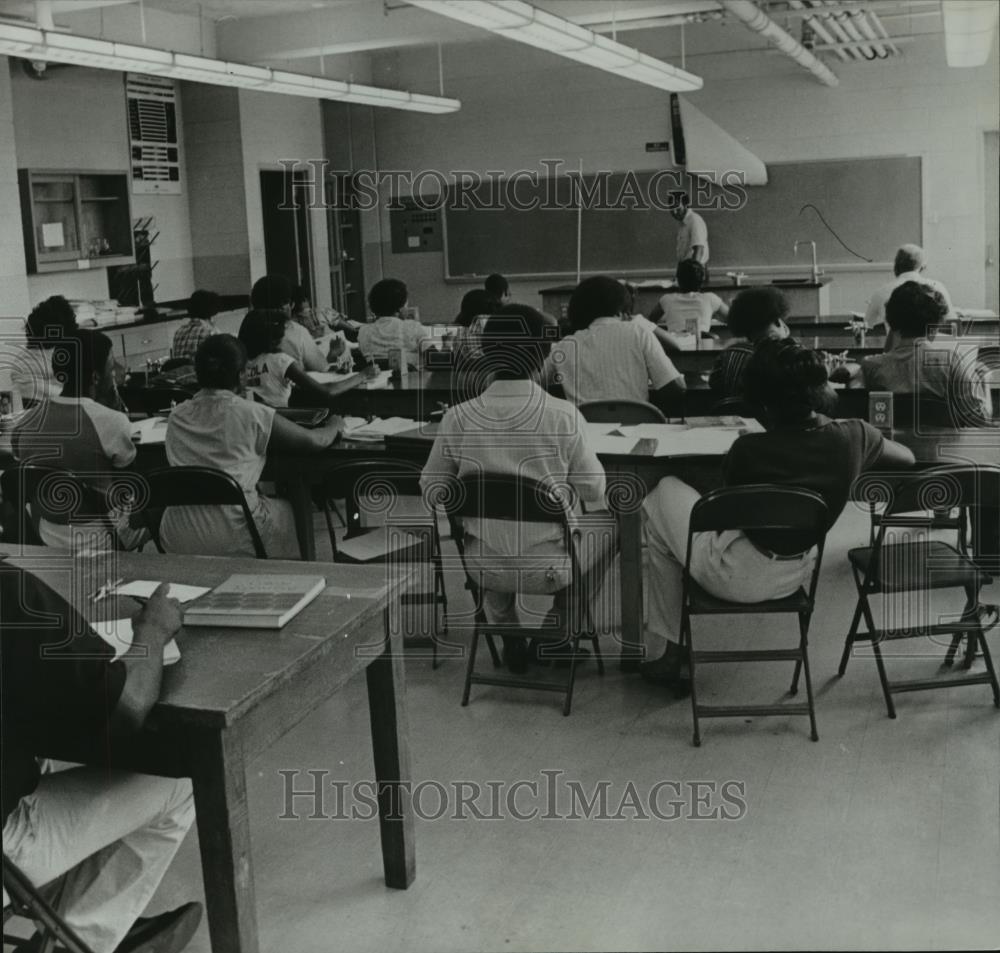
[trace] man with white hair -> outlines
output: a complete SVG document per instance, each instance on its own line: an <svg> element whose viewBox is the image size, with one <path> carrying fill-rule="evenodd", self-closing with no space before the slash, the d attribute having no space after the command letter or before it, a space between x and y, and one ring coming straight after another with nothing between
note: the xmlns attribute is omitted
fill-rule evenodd
<svg viewBox="0 0 1000 953"><path fill-rule="evenodd" d="M894 279L881 286L872 296L868 303L865 318L866 323L869 328L885 322L885 306L893 291L902 284L908 281L914 281L930 286L941 294L948 308L947 320L955 318L956 314L947 290L941 282L927 277L923 274L927 264L925 252L920 246L913 244L905 244L897 251L894 262Z"/></svg>

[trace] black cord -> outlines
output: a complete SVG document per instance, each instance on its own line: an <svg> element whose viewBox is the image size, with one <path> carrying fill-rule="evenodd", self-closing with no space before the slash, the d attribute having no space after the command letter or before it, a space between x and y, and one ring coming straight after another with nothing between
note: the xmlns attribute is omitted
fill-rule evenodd
<svg viewBox="0 0 1000 953"><path fill-rule="evenodd" d="M826 220L818 208L813 203L807 203L800 208L799 212L800 216L807 208L813 209L827 229L839 243L842 247L857 258L871 264L874 260L856 252L843 242L839 236Z"/></svg>

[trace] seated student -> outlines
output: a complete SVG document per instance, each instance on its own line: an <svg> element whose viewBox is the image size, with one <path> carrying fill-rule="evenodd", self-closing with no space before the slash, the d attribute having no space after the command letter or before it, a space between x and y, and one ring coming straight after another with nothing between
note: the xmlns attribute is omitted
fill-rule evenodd
<svg viewBox="0 0 1000 953"><path fill-rule="evenodd" d="M11 382L18 391L22 401L34 403L62 394L62 384L54 378L52 366L52 355L55 344L76 329L75 313L67 300L61 296L52 296L36 306L28 317L25 328L26 346L13 348L4 363L9 362Z"/></svg>
<svg viewBox="0 0 1000 953"><path fill-rule="evenodd" d="M680 339L655 322L650 318L638 312L636 305L638 289L634 284L620 279L620 282L625 290L624 320L635 321L650 331L659 342L665 353L669 355L681 352L683 350ZM568 329L568 333L572 333L572 329Z"/></svg>
<svg viewBox="0 0 1000 953"><path fill-rule="evenodd" d="M865 318L866 325L870 328L882 323L886 320L886 305L893 291L902 284L909 281L916 281L929 286L938 292L944 300L949 318L956 317L947 289L941 282L927 277L923 274L927 266L926 254L920 246L913 244L905 244L898 249L894 262L894 278L883 285L874 293L868 303Z"/></svg>
<svg viewBox="0 0 1000 953"><path fill-rule="evenodd" d="M452 347L454 352L463 359L475 359L481 356L481 338L483 327L490 316L499 312L501 308L499 301L490 296L486 290L475 289L466 293L463 297L460 311L454 321L456 332Z"/></svg>
<svg viewBox="0 0 1000 953"><path fill-rule="evenodd" d="M151 899L195 818L191 781L113 770L99 762L52 771L40 771L39 760L66 745L90 746L99 760L100 753L138 733L160 694L164 647L182 625L178 605L166 597L168 586L163 583L132 620L135 648L115 662L113 649L91 630L79 613L37 577L8 563L0 563L0 671L2 675L2 777L3 851L56 909L92 953L177 953L185 947L200 923L201 904L189 903L157 917L136 919ZM20 950L37 951L41 941L37 934Z"/></svg>
<svg viewBox="0 0 1000 953"><path fill-rule="evenodd" d="M189 319L178 328L174 335L171 350L171 358L193 360L200 344L218 331L211 319L221 310L221 299L216 292L197 290L191 296L188 303Z"/></svg>
<svg viewBox="0 0 1000 953"><path fill-rule="evenodd" d="M709 387L720 398L743 397L743 374L758 344L765 340L780 340L788 337L790 332L785 322L789 309L785 296L775 288L752 288L741 292L734 298L727 317L727 324L732 333L747 340L731 344L725 349L717 360L709 378Z"/></svg>
<svg viewBox="0 0 1000 953"><path fill-rule="evenodd" d="M509 283L507 279L502 275L497 273L492 273L484 280L484 291L489 298L495 301L500 305L506 305L512 303L512 296L510 292Z"/></svg>
<svg viewBox="0 0 1000 953"><path fill-rule="evenodd" d="M648 318L673 334L684 334L687 330L689 320L697 321L698 334L710 337L713 318L725 318L729 310L727 305L714 293L701 291L706 279L705 266L691 258L678 263L676 271L677 292L663 294Z"/></svg>
<svg viewBox="0 0 1000 953"><path fill-rule="evenodd" d="M857 419L831 420L822 411L836 404L822 357L790 340L766 340L757 347L745 375L746 397L765 409L768 431L738 437L723 462L723 479L726 487L763 483L802 487L820 493L829 508L829 527L837 520L846 505L852 484L862 472L878 467L910 467L915 459L908 448L886 439L868 423ZM730 601L750 603L789 596L809 580L817 540L807 536L795 541L761 531L749 535L736 530L695 535L692 546L691 564L694 580L713 596ZM700 494L675 477L666 477L644 501L649 555L649 614L646 643L656 653L666 647L661 656L640 667L644 678L669 684L679 679L683 660L678 644L683 568L691 512Z"/></svg>
<svg viewBox="0 0 1000 953"><path fill-rule="evenodd" d="M100 491L111 481L106 476L108 470L128 468L136 457L136 448L131 439L132 426L126 414L112 408L117 395L114 384L112 341L100 331L80 329L69 334L54 350L53 362L57 373L63 380L62 395L40 403L21 418L14 432L13 450L17 461L72 471L86 478L95 490ZM128 511L114 510L107 513L77 514L73 527L40 519L38 532L46 545L63 548L72 548L74 532L84 532L95 545L128 549L139 548L148 538L146 530L130 528Z"/></svg>
<svg viewBox="0 0 1000 953"><path fill-rule="evenodd" d="M571 404L547 394L538 384L551 340L539 315L492 316L483 335L484 361L493 366L494 380L478 397L447 410L420 480L424 493L431 505L447 479L487 472L524 477L557 485L569 484L585 504L602 506L606 475L587 441L583 418ZM564 592L570 570L560 527L553 524L520 524L488 520L466 524L466 556L470 569L482 569L485 609L490 622L518 624L515 592L555 594L554 613L568 611ZM606 511L577 516L578 523L585 534L581 552L591 555L583 584L593 602L608 569L615 540L614 523ZM523 672L528 662L525 641L505 638L504 656L511 671Z"/></svg>
<svg viewBox="0 0 1000 953"><path fill-rule="evenodd" d="M402 349L409 367L418 367L420 344L430 338L430 331L418 321L403 319L399 314L408 303L408 291L404 282L394 279L383 279L375 284L369 292L368 301L372 317L369 323L361 327L358 333L358 343L362 354L368 361L387 360L390 351Z"/></svg>
<svg viewBox="0 0 1000 953"><path fill-rule="evenodd" d="M356 379L325 385L314 380L282 347L289 324L283 312L251 310L245 317L239 331L239 339L245 348L248 362L246 370L246 388L270 407L287 408L294 386L301 402L312 406L333 407L337 396L358 383Z"/></svg>
<svg viewBox="0 0 1000 953"><path fill-rule="evenodd" d="M974 424L986 424L992 417L992 403L984 367L964 349L961 338L935 338L935 328L945 321L949 305L937 290L923 282L906 281L892 292L885 309L887 325L896 337L896 345L884 353L866 358L860 364L860 383L867 389L919 395L947 402L963 418ZM859 381L857 373L851 383Z"/></svg>
<svg viewBox="0 0 1000 953"><path fill-rule="evenodd" d="M304 371L323 372L328 370L329 364L328 357L315 341L309 331L292 317L293 297L293 286L288 279L280 275L267 275L256 282L251 291L251 309L278 311L284 315L286 322L285 332L280 348L285 353L292 357Z"/></svg>
<svg viewBox="0 0 1000 953"><path fill-rule="evenodd" d="M347 344L346 329L350 326L348 322L331 309L314 309L302 286L295 286L292 291L291 314L294 321L306 329L321 348L327 348L327 359L331 370L338 372L349 372L353 366L350 350Z"/></svg>
<svg viewBox="0 0 1000 953"><path fill-rule="evenodd" d="M176 407L169 417L166 438L166 455L171 466L206 466L224 470L240 482L269 558L298 558L299 550L291 505L287 501L265 497L257 489L268 453L307 454L326 449L336 441L342 431L342 419L331 415L322 427L310 431L277 415L273 408L240 396L247 367L246 353L240 341L230 335L215 335L203 344L196 356L196 372L200 390L192 399ZM161 541L168 552L210 555L255 555L241 510L233 507L191 506L166 509L161 525Z"/></svg>
<svg viewBox="0 0 1000 953"><path fill-rule="evenodd" d="M561 383L568 399L578 404L585 401L605 399L628 399L662 404L685 391L684 377L675 367L644 322L625 321L626 289L617 281L607 276L594 276L581 282L571 296L568 313L573 333L553 347L546 366L547 379Z"/></svg>

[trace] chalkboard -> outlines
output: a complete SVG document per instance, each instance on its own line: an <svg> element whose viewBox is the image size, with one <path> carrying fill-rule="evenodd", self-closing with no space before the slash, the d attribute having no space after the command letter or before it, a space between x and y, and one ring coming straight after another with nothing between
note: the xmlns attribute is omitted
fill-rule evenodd
<svg viewBox="0 0 1000 953"><path fill-rule="evenodd" d="M889 261L901 243L922 241L922 198L920 157L885 157L879 158L768 164L769 184L745 189L746 199L738 207L700 210L708 225L712 268L763 266L774 268L810 262L808 248L795 258L792 246L797 239L816 240L818 261L823 265ZM542 195L557 196L562 207L538 207L526 212L507 204L499 209L455 208L455 190L450 191L446 205L446 272L449 277L500 272L511 275L576 275L577 213L571 206L577 193L568 179L541 180L537 186L519 182L517 192L522 202ZM611 175L602 190L604 197L623 198L618 208L603 209L585 201L581 222L581 271L669 273L674 267L677 224L664 208L649 207L653 172ZM506 189L494 186L490 197L483 186L477 197L507 203ZM711 191L722 203L736 205L736 193L732 189ZM635 182L646 207L627 200ZM661 178L654 194L662 204L669 190ZM584 176L585 188L594 188L594 177Z"/></svg>

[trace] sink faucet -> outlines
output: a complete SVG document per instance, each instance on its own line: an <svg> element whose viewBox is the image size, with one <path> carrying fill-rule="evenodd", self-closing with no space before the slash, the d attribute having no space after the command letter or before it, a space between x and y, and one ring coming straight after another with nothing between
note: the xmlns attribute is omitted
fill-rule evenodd
<svg viewBox="0 0 1000 953"><path fill-rule="evenodd" d="M799 240L794 243L793 250L793 254L797 257L799 245L811 245L812 261L812 277L813 283L819 284L819 278L822 273L819 268L817 262L817 251L815 241L807 240Z"/></svg>

